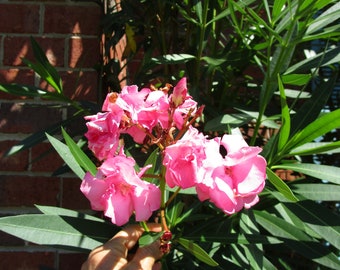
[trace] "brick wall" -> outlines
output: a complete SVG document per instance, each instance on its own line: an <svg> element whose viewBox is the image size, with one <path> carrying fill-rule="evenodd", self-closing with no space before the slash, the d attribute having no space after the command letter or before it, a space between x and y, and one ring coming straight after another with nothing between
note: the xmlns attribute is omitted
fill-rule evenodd
<svg viewBox="0 0 340 270"><path fill-rule="evenodd" d="M84 99L97 102L97 80L98 74L93 68L100 59L100 32L99 23L102 11L100 6L89 1L50 0L0 0L0 84L12 82L35 85L45 88L46 84L35 74L23 65L21 56L33 60L29 37L33 36L43 49L51 63L55 66L61 75L64 83L65 93L74 99ZM80 180L69 174L57 177L51 177L52 172L56 170L63 162L47 142L39 144L30 149L9 157L3 157L4 152L10 147L29 135L65 118L68 110L44 106L49 102L38 99L29 99L10 95L0 92L0 216L12 215L24 213L31 213L35 211L33 204L39 204L57 206L80 210L88 208L89 204L79 191ZM86 254L78 254L63 252L56 252L49 248L32 245L16 238L0 232L0 269L80 269L80 265L86 259Z"/></svg>

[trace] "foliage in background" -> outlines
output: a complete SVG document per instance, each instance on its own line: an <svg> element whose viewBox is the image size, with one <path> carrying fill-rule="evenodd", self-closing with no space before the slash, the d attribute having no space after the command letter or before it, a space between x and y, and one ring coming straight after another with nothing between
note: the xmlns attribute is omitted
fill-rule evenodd
<svg viewBox="0 0 340 270"><path fill-rule="evenodd" d="M103 22L105 32L109 38L108 46L114 46L125 33L128 39L125 55L128 66L137 59L141 62L128 77L128 84L162 84L175 81L184 76L188 77L190 94L202 104L206 104L205 116L200 125L208 134L228 132L238 130L247 136L250 144L263 146L263 155L268 162L266 187L255 207L230 216L225 216L208 203L200 204L190 190L180 195L168 208L167 218L174 236L172 252L163 259L163 269L210 269L217 261L217 269L322 269L327 268L336 269L340 268L340 219L334 202L338 202L340 194L340 168L329 165L315 164L309 161L317 154L338 155L340 151L339 138L324 142L317 142L320 137L340 127L340 109L336 108L330 112L323 111L339 77L340 49L339 45L340 27L340 3L331 0L315 1L231 1L174 1L142 1L126 0L121 3L122 10L107 15ZM106 241L116 229L102 220L69 210L39 206L43 214L1 218L0 229L36 243L80 250L89 250ZM90 113L87 105L69 100L63 96L60 80L41 53L36 49L37 64L27 63L57 91L51 93L34 87L15 85L1 85L0 90L19 95L38 96L58 101L62 104L70 104L76 108L75 116ZM64 133L65 144L49 136L50 141L77 175L82 178L84 171L93 170L92 163L72 140ZM117 90L117 71L121 66L116 58L103 68L108 84L112 83L112 90ZM326 46L322 52L311 57L306 53L312 40L325 40ZM293 171L301 176L294 181L286 182L276 175L277 170ZM331 78L324 78L318 69L326 65L332 69ZM146 162L157 164L157 154L150 155ZM33 145L30 141L22 143L26 147Z"/></svg>

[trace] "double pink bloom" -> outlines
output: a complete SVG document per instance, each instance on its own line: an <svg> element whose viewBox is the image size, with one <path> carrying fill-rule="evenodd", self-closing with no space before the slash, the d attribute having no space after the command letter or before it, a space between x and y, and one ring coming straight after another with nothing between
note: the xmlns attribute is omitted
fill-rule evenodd
<svg viewBox="0 0 340 270"><path fill-rule="evenodd" d="M241 136L231 135L225 135L221 138L208 139L200 132L188 124L189 118L201 113L201 109L197 109L197 103L188 95L185 77L174 88L170 95L168 87L155 91L144 87L139 92L137 86L126 86L121 93L112 93L108 94L102 108L103 112L86 117L88 130L86 135L89 147L99 160L103 161L96 175L86 174L81 186L81 190L90 201L93 209L102 211L117 225L124 225L134 212L137 221L148 220L153 212L159 209L161 197L159 188L155 185L140 179L148 166L137 173L134 168L136 162L130 157L125 156L119 144L120 135L126 133L132 136L136 143L142 144L146 141L162 145L162 162L165 167L165 180L168 186L186 188L195 187L198 197L202 201L209 200L226 213L231 214L256 204L258 200L258 194L264 189L266 174L266 161L260 154L261 148L248 146ZM185 132L181 139L176 141L173 137L175 128L180 133ZM220 152L221 145L228 153L223 157Z"/></svg>
<svg viewBox="0 0 340 270"><path fill-rule="evenodd" d="M262 149L258 147L249 147L242 137L237 135L224 135L221 140L218 138L208 140L194 128L190 128L183 138L178 141L174 144L167 147L164 152L163 165L167 167L165 177L167 184L171 187L179 186L184 189L191 187L195 187L199 198L202 201L209 200L226 213L231 214L241 210L243 207L249 208L258 202L258 195L264 188L266 176L266 161L262 156L258 155ZM220 153L220 146L223 146L228 153L224 158Z"/></svg>
<svg viewBox="0 0 340 270"><path fill-rule="evenodd" d="M149 219L153 212L159 209L160 205L161 196L159 188L154 184L141 180L140 177L148 167L141 170L138 175L134 170L135 162L132 158L125 156L122 152L118 155L105 160L98 170L97 174L93 177L88 171L83 180L80 188L83 193L90 201L93 210L104 211L105 216L109 217L113 223L119 226L123 225L128 222L131 215L135 213L136 221L144 221Z"/></svg>

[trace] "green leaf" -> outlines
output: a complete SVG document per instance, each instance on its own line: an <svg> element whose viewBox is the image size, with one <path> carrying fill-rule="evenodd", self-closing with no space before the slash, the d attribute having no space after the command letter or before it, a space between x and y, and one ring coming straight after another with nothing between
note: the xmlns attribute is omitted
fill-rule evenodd
<svg viewBox="0 0 340 270"><path fill-rule="evenodd" d="M295 148L304 144L310 142L319 137L335 129L340 127L340 109L324 114L311 123L302 130L297 132L286 144L282 150L281 155L288 153Z"/></svg>
<svg viewBox="0 0 340 270"><path fill-rule="evenodd" d="M267 167L266 171L267 173L267 177L271 184L286 198L291 201L298 201L298 200L293 193L286 183L275 174L272 170Z"/></svg>
<svg viewBox="0 0 340 270"><path fill-rule="evenodd" d="M290 135L291 122L290 117L290 113L285 94L284 87L281 80L280 76L278 74L278 85L280 93L281 107L281 123L282 121L281 127L279 131L278 150L279 151L284 147Z"/></svg>
<svg viewBox="0 0 340 270"><path fill-rule="evenodd" d="M312 229L318 234L331 244L338 249L340 249L340 221L339 217L328 209L319 204L308 200L304 200L297 203L287 203L286 206L289 209L298 217L308 226Z"/></svg>
<svg viewBox="0 0 340 270"><path fill-rule="evenodd" d="M284 74L301 73L305 72L309 73L314 68L328 65L340 62L340 46L331 49L327 51L320 53L315 56L311 57L299 62L296 64L290 67L286 70Z"/></svg>
<svg viewBox="0 0 340 270"><path fill-rule="evenodd" d="M309 184L293 184L290 186L294 193L301 195L306 198L315 201L340 201L340 187L339 185L327 184L316 184L313 183Z"/></svg>
<svg viewBox="0 0 340 270"><path fill-rule="evenodd" d="M261 244L252 244L248 245L243 246L245 253L250 265L252 266L252 269L263 269L263 248ZM259 235L259 230L254 216L252 211L250 210L246 210L241 213L240 224L240 231L241 233Z"/></svg>
<svg viewBox="0 0 340 270"><path fill-rule="evenodd" d="M282 78L281 77L283 83L286 84L292 85L303 86L308 83L312 76L310 75L312 74L285 74L287 75L283 75Z"/></svg>
<svg viewBox="0 0 340 270"><path fill-rule="evenodd" d="M335 141L337 142L317 142L307 143L298 147L293 149L289 154L290 156L297 155L310 155L322 153L331 154L336 153L340 153L340 141Z"/></svg>
<svg viewBox="0 0 340 270"><path fill-rule="evenodd" d="M84 171L88 171L93 175L95 175L97 173L97 169L95 165L91 160L80 148L66 132L62 127L62 133L66 143L75 159L82 168L86 170Z"/></svg>
<svg viewBox="0 0 340 270"><path fill-rule="evenodd" d="M221 58L216 58L205 56L204 57L200 58L208 64L212 66L215 66L216 67L221 65L227 61L227 59Z"/></svg>
<svg viewBox="0 0 340 270"><path fill-rule="evenodd" d="M241 244L245 245L250 244L262 244L267 245L278 244L283 243L283 241L277 238L260 234L254 234L234 233L230 233L223 235L220 233L213 232L209 232L209 234L198 235L190 236L192 235L184 237L188 240L203 242L212 242L230 244L234 243L235 244Z"/></svg>
<svg viewBox="0 0 340 270"><path fill-rule="evenodd" d="M159 165L161 164L158 164L160 155L159 150L157 147L148 157L144 165L145 166L150 165L151 163L152 167L147 170L144 174L148 175L152 175L156 174L159 170ZM154 178L152 177L148 177L142 176L143 180L150 182L154 182Z"/></svg>
<svg viewBox="0 0 340 270"><path fill-rule="evenodd" d="M273 2L272 15L273 22L274 20L275 22L280 15L281 15L283 8L284 4L285 6L286 0L277 0Z"/></svg>
<svg viewBox="0 0 340 270"><path fill-rule="evenodd" d="M336 3L330 7L315 19L314 20L309 26L306 31L306 34L310 34L315 32L321 29L325 28L325 26L337 21L340 17L340 2Z"/></svg>
<svg viewBox="0 0 340 270"><path fill-rule="evenodd" d="M0 91L10 94L19 96L34 97L39 97L44 99L53 100L64 102L70 102L70 99L61 94L47 91L34 86L29 85L25 85L13 83L11 84L0 84Z"/></svg>
<svg viewBox="0 0 340 270"><path fill-rule="evenodd" d="M177 238L178 243L182 245L185 249L193 255L199 260L211 266L218 266L219 264L208 255L206 251L203 250L200 246L196 244L192 241L183 238L179 238L178 240Z"/></svg>
<svg viewBox="0 0 340 270"><path fill-rule="evenodd" d="M319 179L328 181L340 185L340 177L339 179L340 172L340 168L328 165L323 165L307 163L291 163L289 164L281 164L273 166L272 169L284 169L291 170L305 174Z"/></svg>
<svg viewBox="0 0 340 270"><path fill-rule="evenodd" d="M336 24L337 25L334 25L321 29L313 34L309 35L305 35L303 36L301 41L304 42L320 39L338 39L340 34L340 25Z"/></svg>
<svg viewBox="0 0 340 270"><path fill-rule="evenodd" d="M76 211L63 208L59 207L48 206L40 205L35 205L43 214L50 215L66 216L71 217L79 218L87 220L91 220L93 221L100 222L104 223L105 221L102 219L91 215Z"/></svg>
<svg viewBox="0 0 340 270"><path fill-rule="evenodd" d="M284 92L285 92L285 96L289 98L298 99L302 99L311 98L311 96L309 92L305 92L298 90L289 89L285 89ZM274 94L279 95L280 95L280 93L279 91L275 91Z"/></svg>
<svg viewBox="0 0 340 270"><path fill-rule="evenodd" d="M34 55L37 61L37 63L32 63L29 61L25 59L23 59L24 64L25 63L41 76L42 79L46 80L57 92L61 94L63 92L62 81L60 76L57 71L49 62L45 54L42 50L37 42L31 36L31 42L33 50Z"/></svg>
<svg viewBox="0 0 340 270"><path fill-rule="evenodd" d="M58 153L63 159L65 162L70 168L80 179L84 178L85 173L72 154L68 146L46 133L46 135L49 141Z"/></svg>
<svg viewBox="0 0 340 270"><path fill-rule="evenodd" d="M223 131L227 130L228 125L231 127L238 127L250 121L253 117L249 115L242 113L236 113L232 114L227 114L214 118L206 123L204 129L205 127L205 131Z"/></svg>
<svg viewBox="0 0 340 270"><path fill-rule="evenodd" d="M291 135L294 135L297 131L302 129L315 120L319 116L320 112L324 107L329 99L330 96L334 88L337 78L334 74L328 81L324 81L318 85L312 94L312 97L304 103L296 113L296 114L292 116L291 121Z"/></svg>
<svg viewBox="0 0 340 270"><path fill-rule="evenodd" d="M164 232L144 232L141 237L140 237L138 242L140 247L146 246L151 244L159 239L163 233Z"/></svg>
<svg viewBox="0 0 340 270"><path fill-rule="evenodd" d="M12 235L37 244L46 245L51 245L58 248L69 249L75 249L81 251L90 251L109 240L117 231L117 229L114 225L106 223L98 222L86 219L65 216L38 214L31 214L29 215L25 215L6 217L0 218L0 230Z"/></svg>
<svg viewBox="0 0 340 270"><path fill-rule="evenodd" d="M195 57L194 55L186 54L167 54L159 57L155 57L151 59L151 62L156 65L167 64L176 64L185 63L190 60L195 59Z"/></svg>
<svg viewBox="0 0 340 270"><path fill-rule="evenodd" d="M320 243L309 236L306 233L295 226L282 219L271 214L265 211L254 211L255 216L257 221L262 227L273 235L282 239L284 239L285 244L305 257L314 261L322 265L329 267L333 269L339 269L340 265L340 262L335 254L331 253L328 248L327 248Z"/></svg>

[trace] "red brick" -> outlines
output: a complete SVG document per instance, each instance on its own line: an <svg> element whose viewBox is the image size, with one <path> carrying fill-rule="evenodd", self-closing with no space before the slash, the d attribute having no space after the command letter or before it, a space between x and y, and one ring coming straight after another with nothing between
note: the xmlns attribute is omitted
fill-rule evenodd
<svg viewBox="0 0 340 270"><path fill-rule="evenodd" d="M80 253L78 254L60 254L59 259L59 269L64 270L70 270L81 269L81 265L85 262L88 256L88 254Z"/></svg>
<svg viewBox="0 0 340 270"><path fill-rule="evenodd" d="M40 172L53 172L60 168L63 164L64 163L62 159L50 143L41 143L31 148L32 154L32 156L31 171L35 172L39 171Z"/></svg>
<svg viewBox="0 0 340 270"><path fill-rule="evenodd" d="M2 21L0 24L0 32L5 33L24 33L28 34L33 33L38 33L39 29L39 12L40 8L39 5L33 4L20 5L18 4L0 4L0 17Z"/></svg>
<svg viewBox="0 0 340 270"><path fill-rule="evenodd" d="M50 126L54 123L61 121L62 113L60 109L56 108L49 108L45 106L31 106L27 104L19 103L2 103L0 110L0 132L9 133L15 133L19 132L24 133L32 133L43 130Z"/></svg>
<svg viewBox="0 0 340 270"><path fill-rule="evenodd" d="M13 246L22 246L24 245L24 241L21 239L14 236L8 234L1 231L0 232L0 245Z"/></svg>
<svg viewBox="0 0 340 270"><path fill-rule="evenodd" d="M100 7L96 5L90 6L67 6L63 5L59 6L51 5L45 5L44 29L44 33L59 33L66 34L70 33L75 34L98 35L100 28L100 23L101 11Z"/></svg>
<svg viewBox="0 0 340 270"><path fill-rule="evenodd" d="M55 255L54 253L41 252L37 253L19 252L2 252L0 255L0 269L6 269L10 270L19 269L28 270L49 269L53 269L54 265Z"/></svg>
<svg viewBox="0 0 340 270"><path fill-rule="evenodd" d="M46 205L50 205L55 206L59 205L60 189L60 182L59 178L53 177L24 176L6 175L0 175L0 198L1 196L0 206L26 206L33 207L34 204Z"/></svg>
<svg viewBox="0 0 340 270"><path fill-rule="evenodd" d="M96 71L92 71L76 72L77 71L71 72L61 74L64 82L65 95L75 100L83 100L96 102L98 97L98 74Z"/></svg>
<svg viewBox="0 0 340 270"><path fill-rule="evenodd" d="M80 190L81 179L77 178L67 178L63 179L63 196L62 205L64 208L73 209L90 209L90 203L82 193Z"/></svg>
<svg viewBox="0 0 340 270"><path fill-rule="evenodd" d="M30 37L21 37L7 36L4 40L4 57L3 61L4 65L11 66L25 66L21 59L22 58L26 58L31 61L35 62L33 52L31 46ZM55 66L64 66L64 44L65 40L62 38L35 38L35 39L46 55L51 64Z"/></svg>
<svg viewBox="0 0 340 270"><path fill-rule="evenodd" d="M0 84L4 84L15 83L26 85L33 85L34 83L34 73L30 70L26 69L22 70L18 69L3 69L1 70L0 71ZM16 95L8 94L4 92L0 91L0 99L4 99L8 100L15 99L27 99L27 97L21 97Z"/></svg>
<svg viewBox="0 0 340 270"><path fill-rule="evenodd" d="M34 83L34 73L32 70L24 69L10 68L12 69L1 69L0 72L0 84L15 83L29 85L33 85Z"/></svg>
<svg viewBox="0 0 340 270"><path fill-rule="evenodd" d="M28 152L27 150L19 152L18 154L13 155L6 157L4 157L5 152L7 152L10 148L11 147L17 144L19 142L13 141L0 141L0 171L26 171L28 168Z"/></svg>
<svg viewBox="0 0 340 270"><path fill-rule="evenodd" d="M99 43L98 39L94 38L72 38L69 42L69 67L74 68L94 68L98 64L100 59L99 50Z"/></svg>

